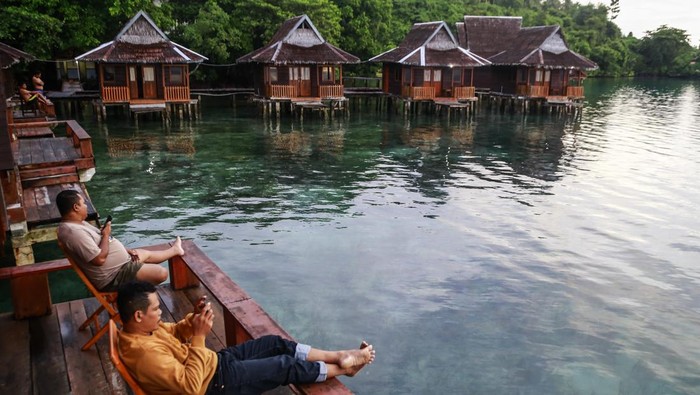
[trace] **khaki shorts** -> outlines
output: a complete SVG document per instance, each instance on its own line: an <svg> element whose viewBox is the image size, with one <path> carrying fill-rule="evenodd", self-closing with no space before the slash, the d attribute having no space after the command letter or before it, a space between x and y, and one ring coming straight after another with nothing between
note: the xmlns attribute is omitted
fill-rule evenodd
<svg viewBox="0 0 700 395"><path fill-rule="evenodd" d="M144 264L131 261L122 266L114 278L107 286L102 289L102 291L116 291L119 287L121 285L132 280L136 280L136 274Z"/></svg>

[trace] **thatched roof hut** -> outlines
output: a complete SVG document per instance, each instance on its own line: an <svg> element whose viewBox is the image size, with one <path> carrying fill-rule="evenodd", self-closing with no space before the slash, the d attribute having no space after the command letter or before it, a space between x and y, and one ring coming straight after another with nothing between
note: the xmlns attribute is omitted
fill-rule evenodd
<svg viewBox="0 0 700 395"><path fill-rule="evenodd" d="M77 61L89 61L98 63L99 80L102 102L106 104L119 104L128 103L133 110L143 105L158 109L164 109L166 103L186 103L190 102L189 64L201 63L208 58L170 40L156 25L154 21L143 11L139 11L123 28L112 41L103 44L77 57Z"/></svg>
<svg viewBox="0 0 700 395"><path fill-rule="evenodd" d="M172 41L156 26L154 21L143 11L139 11L124 27L117 35L114 40L105 43L77 57L77 61L87 61L113 63L200 63L208 58Z"/></svg>
<svg viewBox="0 0 700 395"><path fill-rule="evenodd" d="M368 61L383 63L382 79L384 92L417 100L433 100L440 97L451 97L457 99L469 99L474 97L473 78L473 68L491 64L488 60L460 46L444 21L415 23L399 46L372 58Z"/></svg>
<svg viewBox="0 0 700 395"><path fill-rule="evenodd" d="M285 100L301 98L344 99L344 88L342 80L342 66L346 64L355 64L360 62L359 58L327 42L313 24L307 15L301 15L289 19L284 22L266 46L255 50L237 59L237 64L248 64L253 77L255 91L257 95L274 100Z"/></svg>
<svg viewBox="0 0 700 395"><path fill-rule="evenodd" d="M487 59L492 63L492 67L477 72L475 78L477 87L508 94L522 95L528 97L540 97L563 96L571 98L583 98L583 87L580 82L586 77L585 71L598 68L596 63L569 49L564 37L562 30L559 26L539 26L522 28L522 17L500 16L467 16L456 25L460 45Z"/></svg>
<svg viewBox="0 0 700 395"><path fill-rule="evenodd" d="M562 29L558 26L552 26L522 27L522 17L484 16L464 16L464 21L456 23L460 45L484 57L496 65L516 65L539 66L552 69L559 68L573 68L586 70L597 69L596 63L569 49L563 35Z"/></svg>
<svg viewBox="0 0 700 395"><path fill-rule="evenodd" d="M397 63L407 65L428 67L433 66L464 67L474 67L491 64L488 60L460 46L444 21L437 22L415 23L399 46L372 58L368 61L374 62Z"/></svg>
<svg viewBox="0 0 700 395"><path fill-rule="evenodd" d="M239 58L236 63L258 63L283 65L298 64L352 64L361 62L359 58L327 42L313 24L307 15L301 15L289 19L284 22L266 46L257 49Z"/></svg>

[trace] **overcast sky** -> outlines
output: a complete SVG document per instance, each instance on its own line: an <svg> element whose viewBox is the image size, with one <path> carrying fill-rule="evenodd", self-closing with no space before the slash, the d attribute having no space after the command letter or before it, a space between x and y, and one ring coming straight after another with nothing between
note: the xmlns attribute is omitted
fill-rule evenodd
<svg viewBox="0 0 700 395"><path fill-rule="evenodd" d="M642 38L646 31L653 31L662 25L685 30L690 36L690 43L696 47L700 44L700 0L620 0L620 11L618 16L614 21L620 28L624 36L631 32L636 38ZM601 3L609 6L610 0L573 0L583 4L588 3L596 4Z"/></svg>

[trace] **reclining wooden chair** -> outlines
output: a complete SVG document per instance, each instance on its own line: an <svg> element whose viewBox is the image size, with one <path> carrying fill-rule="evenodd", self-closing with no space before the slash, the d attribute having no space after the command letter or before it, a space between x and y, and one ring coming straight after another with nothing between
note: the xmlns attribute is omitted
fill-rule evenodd
<svg viewBox="0 0 700 395"><path fill-rule="evenodd" d="M88 349L98 341L108 330L108 325L100 325L100 314L105 310L109 316L109 321L114 320L121 323L121 321L116 306L117 292L102 292L96 289L80 267L71 257L66 251L62 243L59 240L59 246L75 271L88 289L100 304L100 307L88 317L84 323L78 328L82 331L89 327L91 323L94 324L95 330L92 338L80 348L84 351Z"/></svg>
<svg viewBox="0 0 700 395"><path fill-rule="evenodd" d="M118 330L115 322L110 319L108 324L109 328L110 359L111 359L114 365L122 377L129 386L135 395L145 395L145 392L134 378L122 361L118 346Z"/></svg>

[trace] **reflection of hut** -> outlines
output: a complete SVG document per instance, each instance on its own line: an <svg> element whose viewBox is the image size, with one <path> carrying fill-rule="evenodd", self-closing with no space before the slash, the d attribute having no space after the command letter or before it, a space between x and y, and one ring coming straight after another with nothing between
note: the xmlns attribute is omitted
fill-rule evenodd
<svg viewBox="0 0 700 395"><path fill-rule="evenodd" d="M114 158L121 157L133 157L144 151L160 151L180 154L193 155L196 151L194 143L194 136L190 134L173 134L171 135L123 137L108 137L107 142L107 151L109 156Z"/></svg>
<svg viewBox="0 0 700 395"><path fill-rule="evenodd" d="M343 65L359 63L360 59L326 42L306 14L286 20L267 45L243 56L236 61L240 64L251 64L254 69L254 87L256 95L269 101L315 101L330 100L336 102L344 102Z"/></svg>
<svg viewBox="0 0 700 395"><path fill-rule="evenodd" d="M559 96L571 98L580 98L584 96L582 82L586 75L584 71L598 68L594 62L569 49L560 26L541 26L522 28L522 17L464 16L464 21L456 23L460 45L489 60L493 65L475 71L475 87L488 89L493 92L536 98Z"/></svg>
<svg viewBox="0 0 700 395"><path fill-rule="evenodd" d="M398 47L373 57L370 62L383 62L383 90L387 93L414 100L431 100L442 97L458 99L470 99L474 97L473 71L475 67L489 65L488 61L460 46L444 22L430 22L426 23L416 23Z"/></svg>
<svg viewBox="0 0 700 395"><path fill-rule="evenodd" d="M434 126L430 127L415 127L402 134L402 138L405 144L409 146L414 147L419 150L422 154L428 154L437 151L440 147L440 141L442 136L442 132L441 128Z"/></svg>
<svg viewBox="0 0 700 395"><path fill-rule="evenodd" d="M166 111L166 106L190 104L189 64L200 63L208 58L169 40L145 12L141 11L127 23L114 40L103 44L77 57L77 61L90 61L98 63L98 73L102 105L114 104L127 105L132 113Z"/></svg>

